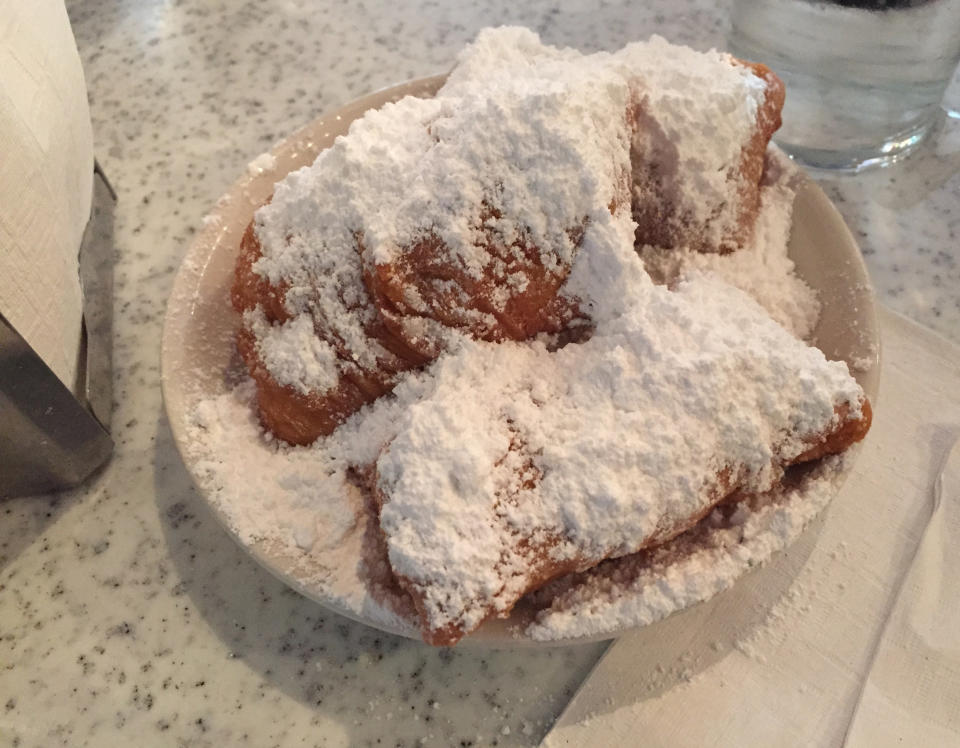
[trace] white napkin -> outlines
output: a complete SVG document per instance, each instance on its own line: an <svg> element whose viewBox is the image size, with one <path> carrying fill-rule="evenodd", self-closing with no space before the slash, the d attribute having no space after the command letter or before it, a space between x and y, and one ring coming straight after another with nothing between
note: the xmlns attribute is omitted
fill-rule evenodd
<svg viewBox="0 0 960 748"><path fill-rule="evenodd" d="M544 746L839 746L915 745L960 746L960 586L955 579L960 560L960 495L948 492L934 512L934 481L946 454L960 433L960 347L884 309L881 314L884 350L881 386L874 424L851 475L822 520L809 529L795 546L715 599L645 629L625 635L612 645L544 741Z"/></svg>
<svg viewBox="0 0 960 748"><path fill-rule="evenodd" d="M92 132L83 73L63 0L0 0L0 243L0 312L38 353L68 388L74 389L82 315L82 296L78 273L78 250L90 212L93 172Z"/></svg>
<svg viewBox="0 0 960 748"><path fill-rule="evenodd" d="M846 746L860 748L911 744L928 746L960 744L960 584L957 579L960 563L960 444L958 440L945 461L934 510L898 596L877 649L847 737Z"/></svg>

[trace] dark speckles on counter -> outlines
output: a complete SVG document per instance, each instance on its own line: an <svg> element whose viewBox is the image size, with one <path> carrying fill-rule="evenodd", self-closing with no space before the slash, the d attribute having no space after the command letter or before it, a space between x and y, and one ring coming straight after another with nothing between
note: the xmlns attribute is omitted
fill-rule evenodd
<svg viewBox="0 0 960 748"><path fill-rule="evenodd" d="M224 533L191 486L162 413L158 344L166 298L190 238L220 196L258 154L322 112L382 86L448 69L457 51L482 26L516 22L538 29L548 41L591 49L614 48L654 32L703 48L723 43L724 16L713 0L578 3L480 1L343 4L302 0L68 0L90 94L97 156L119 194L115 230L115 457L90 486L58 496L11 500L0 504L0 731L1 742L24 746L243 746L534 746L606 645L517 650L435 649L357 625L295 594L263 570ZM960 121L950 119L916 160L875 175L824 181L865 250L881 300L953 337L960 337L960 261L958 257Z"/></svg>

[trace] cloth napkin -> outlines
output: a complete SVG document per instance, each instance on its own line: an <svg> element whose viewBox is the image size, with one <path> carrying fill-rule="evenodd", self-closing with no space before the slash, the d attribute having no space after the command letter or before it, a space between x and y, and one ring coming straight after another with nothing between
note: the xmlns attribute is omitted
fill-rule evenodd
<svg viewBox="0 0 960 748"><path fill-rule="evenodd" d="M960 348L888 310L881 310L883 361L875 421L849 478L825 514L791 548L714 599L652 626L625 634L612 645L546 737L543 746L811 746L960 745L960 533L960 469L952 461L947 469L939 502L935 502L937 476L960 432Z"/></svg>
<svg viewBox="0 0 960 748"><path fill-rule="evenodd" d="M78 273L78 251L90 211L93 176L92 132L82 67L62 0L0 0L0 312L19 332L68 388L74 389L81 330L82 294Z"/></svg>

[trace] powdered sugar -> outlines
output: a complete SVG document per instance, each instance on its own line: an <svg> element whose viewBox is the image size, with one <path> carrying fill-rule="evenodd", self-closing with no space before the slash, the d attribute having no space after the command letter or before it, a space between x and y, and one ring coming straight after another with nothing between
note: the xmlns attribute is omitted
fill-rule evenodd
<svg viewBox="0 0 960 748"><path fill-rule="evenodd" d="M247 168L248 174L255 176L273 170L276 166L276 158L270 153L263 153L248 163Z"/></svg>
<svg viewBox="0 0 960 748"><path fill-rule="evenodd" d="M641 157L669 167L669 183L634 181L635 199L657 203L663 200L662 192L665 188L676 202L675 209L665 220L672 224L670 231L685 233L685 226L695 226L707 246L717 247L724 237L734 232L738 215L740 195L730 190L730 173L738 168L744 147L756 124L757 115L766 95L765 82L744 67L732 64L729 55L715 51L704 53L673 45L656 36L649 41L631 44L612 56L630 82L633 97L639 104L641 120L650 126L639 127L633 133L632 147Z"/></svg>
<svg viewBox="0 0 960 748"><path fill-rule="evenodd" d="M245 323L254 331L257 341L258 352L262 359L271 362L273 376L279 384L290 386L304 394L312 392L324 393L337 385L338 359L336 352L330 344L316 336L313 321L309 315L299 315L283 323L271 326L264 317L261 309L245 312Z"/></svg>
<svg viewBox="0 0 960 748"><path fill-rule="evenodd" d="M507 241L522 230L552 248L544 262L572 263L566 290L580 298L598 327L591 341L552 352L542 343L488 345L454 335L446 341L448 352L426 371L403 374L396 388L309 448L279 446L261 431L253 414L250 384L197 403L190 448L203 486L243 542L268 541L305 560L314 592L375 623L405 628L375 603L355 570L367 516L348 471L377 462L389 499L384 508L384 528L393 539L391 561L401 574L419 572L430 559L459 572L466 592L494 593L504 582L487 574L502 557L480 558L504 548L502 530L487 521L490 495L517 496L532 471L540 474L537 500L521 507L506 500L495 510L511 528L562 528L571 538L553 551L557 559L595 543L591 551L624 552L631 536L655 533L664 517L690 516L698 486L716 477L724 459L704 459L711 449L747 465L749 488L763 491L775 477L772 452L755 451L756 443L776 443L779 458L797 454L804 445L759 432L825 427L839 402L857 407L859 392L841 364L827 364L819 352L802 346L767 318L752 301L716 278L732 280L798 334L807 334L817 311L813 293L794 278L784 250L792 195L785 176L764 188L760 228L746 254L701 261L689 253L669 271L677 290L654 286L633 248L629 214L610 210L628 151L625 132L606 104L620 112L630 91L618 76L603 77L584 63L583 76L541 96L530 111L532 132L558 154L558 163L508 174L499 199L522 219L497 219L494 230ZM340 369L330 345L309 336L317 320L333 328L358 365L373 367L385 351L376 349L362 328L370 307L362 278L364 256L381 263L395 260L403 240L424 229L416 223L431 190L451 195L450 210L432 225L468 270L485 266L461 207L477 196L464 193L464 173L486 156L483 127L467 128L470 158L444 175L437 160L429 191L391 195L389 164L410 163L393 152L377 162L378 152L421 137L455 138L446 128L482 105L467 68L507 49L530 47L512 65L537 56L537 71L559 66L579 53L542 47L528 32L509 32L463 56L445 100L404 100L362 120L312 167L279 183L273 202L258 213L258 232L266 254L258 269L273 281L291 285L286 298L292 320L258 331L258 350L279 382L308 393L330 387ZM657 610L681 607L730 582L743 570L742 558L723 561L733 543L715 557L695 556L681 578L650 572L664 585L682 584L694 594L673 596ZM642 621L638 606L603 598L589 631L560 610L543 614L533 630L540 639L587 635ZM759 559L792 538L807 516L799 511L786 522L758 527L752 553ZM365 192L361 171L382 166L385 194ZM578 255L567 232L570 214L588 218ZM495 157L523 161L524 154L505 130L490 137L510 150ZM574 130L556 133L557 114L580 117ZM515 124L523 109L500 108L494 114ZM795 378L793 372L812 365L822 380ZM695 573L709 563L718 571L699 582ZM619 157L599 162L599 142ZM333 207L330 191L352 191ZM527 277L510 277L507 283L522 291ZM737 520L749 527L753 512L743 508ZM403 524L419 515L431 515L431 523ZM409 131L395 132L396 122L411 122ZM589 94L577 106L571 90ZM383 211L380 199L402 207ZM543 203L524 202L532 190ZM429 325L415 316L404 324ZM767 272L753 269L759 257Z"/></svg>
<svg viewBox="0 0 960 748"><path fill-rule="evenodd" d="M241 541L248 544L264 539L274 539L291 548L309 551L317 545L329 548L338 544L355 523L357 509L351 503L335 467L311 454L280 448L262 432L253 407L254 388L248 379L233 390L217 397L200 400L193 414L191 447L201 484L210 491L215 504L222 505ZM222 448L214 452L209 445L217 445Z"/></svg>
<svg viewBox="0 0 960 748"><path fill-rule="evenodd" d="M797 176L797 169L789 159L777 150L768 152L768 175L775 173L777 177L761 188L761 207L751 238L743 248L731 254L703 253L684 247L665 250L650 246L643 247L641 253L647 269L658 282L672 284L679 278L693 271L707 272L744 291L761 304L775 321L804 340L810 337L819 315L820 305L814 291L794 273L794 264L787 253L794 193L793 184Z"/></svg>
<svg viewBox="0 0 960 748"><path fill-rule="evenodd" d="M213 492L213 500L229 515L231 527L245 543L268 539L311 549L315 541L334 546L354 523L360 508L346 478L351 466L372 463L393 431L400 415L423 395L428 379L425 374L410 374L390 397L380 399L375 405L364 409L337 430L336 438L322 439L309 447L291 447L276 440L259 425L254 404L255 389L249 379L219 396L199 399L191 420L192 437L189 447L204 474L200 481ZM321 536L313 531L322 524Z"/></svg>
<svg viewBox="0 0 960 748"><path fill-rule="evenodd" d="M787 491L779 490L769 495L757 497L725 514L718 509L698 527L651 552L605 564L590 572L558 580L534 595L535 602L543 605L524 633L538 640L592 636L609 630L612 620L625 627L649 625L674 612L703 601L726 589L749 568L761 564L795 540L807 525L829 502L843 481L846 463L854 455L848 454L826 460L811 474Z"/></svg>
<svg viewBox="0 0 960 748"><path fill-rule="evenodd" d="M697 276L671 291L646 281L620 302L620 315L599 321L591 340L553 352L538 344L496 344L467 342L430 368L434 381L429 392L403 412L395 436L377 462L380 488L388 497L380 516L394 570L422 587L431 626L473 628L493 610L509 610L537 566L529 547L548 541L551 565L622 555L638 548L647 538L668 537L729 490L719 476L727 469L737 472L731 482L749 493L767 492L781 476L775 467L793 460L809 446L798 436L825 433L836 424L835 408L845 404L858 413L862 392L843 363L827 362L820 351L792 338L744 294L708 276ZM518 550L518 538L530 540Z"/></svg>
<svg viewBox="0 0 960 748"><path fill-rule="evenodd" d="M541 268L562 278L573 261L582 226L629 220L631 159L646 159L658 144L637 141L656 129L675 148L677 210L671 219L700 227L707 242L717 246L737 221L739 193L730 182L766 91L762 80L721 52L698 53L655 37L617 52L588 55L544 45L527 28L486 29L461 55L448 81L433 99L407 98L364 115L309 167L302 168L279 183L271 202L256 212L256 231L263 253L254 270L275 285L286 284L285 306L289 315L305 315L339 342L347 363L370 373L387 354L364 330L371 311L361 277L380 266L403 262L422 240L435 238L442 244L444 273L425 282L433 295L456 297L460 287L450 279L451 269L469 280L496 279L497 287L485 300L498 312L530 285L521 247L537 247ZM262 362L276 379L289 373L294 349L273 343ZM485 337L496 325L491 314L462 303L460 323ZM408 283L402 298L407 314L431 317L430 302ZM644 113L640 129L630 119L638 106Z"/></svg>

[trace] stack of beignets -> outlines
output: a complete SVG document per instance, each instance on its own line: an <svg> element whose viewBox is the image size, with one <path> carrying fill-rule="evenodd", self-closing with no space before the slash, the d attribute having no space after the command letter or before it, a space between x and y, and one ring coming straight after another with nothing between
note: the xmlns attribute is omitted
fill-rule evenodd
<svg viewBox="0 0 960 748"><path fill-rule="evenodd" d="M425 640L451 644L491 615L506 615L519 597L556 576L663 542L692 525L733 491L769 489L785 465L843 450L869 428L869 405L843 365L829 362L774 324L752 300L713 281L695 278L675 291L652 285L634 251L635 243L729 253L748 240L759 208L764 155L783 103L783 85L769 70L717 53L700 54L656 39L610 54L550 48L525 29L485 30L463 54L436 99L408 98L364 115L314 163L280 182L243 237L232 297L243 318L237 345L255 381L263 424L282 440L303 445L332 432L358 409L389 392L405 373L431 364L432 394L412 408L369 473L392 566L418 609ZM703 395L712 377L738 391L726 403ZM653 439L638 445L620 436L647 428ZM590 402L604 418L583 417ZM470 545L471 526L487 540ZM571 457L556 445L581 445ZM670 470L690 460L687 474ZM760 418L742 420L744 408Z"/></svg>

